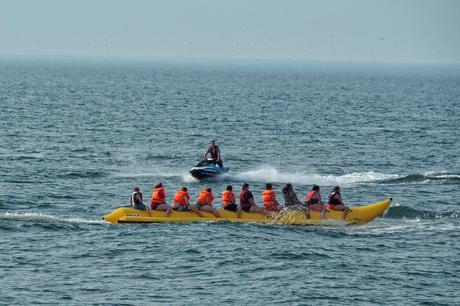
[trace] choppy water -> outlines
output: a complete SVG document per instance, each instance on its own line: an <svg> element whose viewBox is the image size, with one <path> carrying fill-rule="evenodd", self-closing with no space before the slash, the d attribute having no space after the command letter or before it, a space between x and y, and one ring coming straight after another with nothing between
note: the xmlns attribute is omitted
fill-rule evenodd
<svg viewBox="0 0 460 306"><path fill-rule="evenodd" d="M0 64L0 232L2 237L0 259L0 304L217 304L375 304L459 304L460 273L459 164L460 70L459 66L291 65L197 63L193 64L24 61L2 59ZM151 185L159 181L165 183L170 197L176 188L186 184L194 196L207 184L219 192L229 182L238 187L244 181L250 182L256 195L268 180L279 190L283 183L291 182L302 198L313 183L321 184L323 197L334 184L342 185L344 201L351 205L365 204L388 197L394 197L394 205L385 217L363 226L339 227L304 227L219 223L109 225L100 220L103 215L126 203L132 186L139 185L148 198ZM186 172L202 155L210 138L217 139L231 173L225 180L206 184L194 181Z"/></svg>

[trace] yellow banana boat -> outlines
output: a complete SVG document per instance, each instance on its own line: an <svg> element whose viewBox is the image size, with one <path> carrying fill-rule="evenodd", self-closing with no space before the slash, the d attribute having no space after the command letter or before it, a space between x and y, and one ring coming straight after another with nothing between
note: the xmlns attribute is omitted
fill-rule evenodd
<svg viewBox="0 0 460 306"><path fill-rule="evenodd" d="M391 204L392 198L368 205L351 207L351 211L345 220L343 220L343 212L339 211L328 211L325 218L321 218L320 212L311 212L309 219L304 212L296 211L286 210L272 217L267 217L261 214L242 212L241 217L237 218L236 213L222 209L218 209L222 218L215 218L210 212L202 212L204 216L200 217L190 211L173 211L169 217L165 217L165 212L161 211L146 211L138 210L128 207L121 207L103 217L104 220L114 224L120 223L177 222L204 222L214 221L247 222L277 224L302 225L313 224L362 224L370 222L377 217L382 216Z"/></svg>

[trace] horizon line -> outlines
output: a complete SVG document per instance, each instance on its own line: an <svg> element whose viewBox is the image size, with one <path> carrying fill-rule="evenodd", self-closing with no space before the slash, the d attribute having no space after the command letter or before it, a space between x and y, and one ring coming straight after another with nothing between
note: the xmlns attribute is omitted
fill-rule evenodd
<svg viewBox="0 0 460 306"><path fill-rule="evenodd" d="M111 62L115 61L126 62L157 62L162 61L170 63L201 63L205 62L220 63L230 62L235 63L270 64L294 63L315 64L347 64L402 65L460 65L460 62L426 61L398 61L386 60L364 59L344 59L304 58L269 58L241 57L195 57L191 56L187 57L181 56L149 56L127 55L73 54L22 54L18 53L14 54L0 54L0 59L32 60L49 60L53 59L60 60L68 59L86 61L92 61Z"/></svg>

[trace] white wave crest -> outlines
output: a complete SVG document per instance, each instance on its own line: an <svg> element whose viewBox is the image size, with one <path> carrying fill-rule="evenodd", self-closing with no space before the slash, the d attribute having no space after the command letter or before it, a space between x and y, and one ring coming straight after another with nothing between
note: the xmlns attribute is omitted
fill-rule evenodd
<svg viewBox="0 0 460 306"><path fill-rule="evenodd" d="M0 220L8 220L25 221L48 222L61 222L65 223L88 224L106 224L107 222L103 220L94 220L79 218L62 218L52 215L47 214L30 212L20 213L16 213L4 212L2 215L0 212Z"/></svg>
<svg viewBox="0 0 460 306"><path fill-rule="evenodd" d="M290 183L304 185L318 184L319 185L342 185L347 186L362 183L367 183L396 178L400 176L393 174L384 174L371 171L372 172L352 173L338 176L333 175L308 174L295 172L291 173L283 173L272 167L264 167L262 168L244 172L230 176L231 179L243 181L254 182Z"/></svg>
<svg viewBox="0 0 460 306"><path fill-rule="evenodd" d="M238 173L230 173L218 178L218 181L244 181L248 182L261 183L269 182L274 183L289 183L301 185L309 185L314 184L330 186L335 185L349 186L361 183L368 183L397 178L401 176L394 174L385 174L372 171L351 173L343 175L324 175L312 173L288 172L281 172L275 168L270 166L262 166L264 167ZM161 178L165 179L172 178L181 178L184 183L194 183L198 181L186 171L175 171L171 169L167 170L157 168L150 172L144 171L134 172L136 171L116 173L115 176L120 177L138 178L142 177Z"/></svg>
<svg viewBox="0 0 460 306"><path fill-rule="evenodd" d="M428 171L430 172L425 172L423 175L428 178L447 179L460 179L460 174L452 173L450 173L446 171L434 172L436 171Z"/></svg>
<svg viewBox="0 0 460 306"><path fill-rule="evenodd" d="M404 218L396 221L390 220L380 220L358 227L352 227L346 228L350 233L356 235L373 235L396 234L420 233L453 232L458 231L460 225L456 222L444 222L446 221L437 219L433 220L424 220L419 218L411 219L406 219Z"/></svg>

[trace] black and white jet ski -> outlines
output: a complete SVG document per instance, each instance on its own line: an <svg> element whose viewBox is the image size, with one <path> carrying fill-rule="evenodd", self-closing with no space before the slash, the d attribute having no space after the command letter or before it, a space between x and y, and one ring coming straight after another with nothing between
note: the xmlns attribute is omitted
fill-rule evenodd
<svg viewBox="0 0 460 306"><path fill-rule="evenodd" d="M228 167L222 167L222 168L212 159L206 159L208 160L203 160L198 163L192 168L191 167L190 173L193 177L199 180L213 179L219 177L217 176L223 175L227 173L229 169Z"/></svg>

